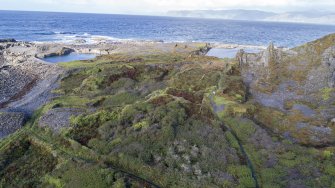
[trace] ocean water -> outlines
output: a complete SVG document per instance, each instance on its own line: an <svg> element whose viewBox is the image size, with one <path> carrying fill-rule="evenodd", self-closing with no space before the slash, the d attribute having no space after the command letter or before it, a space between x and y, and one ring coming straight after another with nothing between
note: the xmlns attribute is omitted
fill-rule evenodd
<svg viewBox="0 0 335 188"><path fill-rule="evenodd" d="M166 42L186 41L215 42L233 44L254 45L265 46L273 41L277 46L288 47L293 47L335 32L335 26L304 24L260 22L237 21L227 20L204 19L190 18L184 18L145 16L114 15L98 14L60 13L36 12L8 11L0 11L0 38L14 38L18 40L29 41L59 41L68 42L79 39L83 39L89 42L98 38L114 40L162 40Z"/></svg>

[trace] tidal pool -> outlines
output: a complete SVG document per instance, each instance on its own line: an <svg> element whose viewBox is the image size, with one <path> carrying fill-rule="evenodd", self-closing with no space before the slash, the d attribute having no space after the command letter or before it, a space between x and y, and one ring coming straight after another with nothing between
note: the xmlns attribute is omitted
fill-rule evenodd
<svg viewBox="0 0 335 188"><path fill-rule="evenodd" d="M47 62L52 63L69 62L73 61L86 60L93 59L97 56L94 54L89 54L73 53L69 53L71 54L60 56L55 56L41 59Z"/></svg>

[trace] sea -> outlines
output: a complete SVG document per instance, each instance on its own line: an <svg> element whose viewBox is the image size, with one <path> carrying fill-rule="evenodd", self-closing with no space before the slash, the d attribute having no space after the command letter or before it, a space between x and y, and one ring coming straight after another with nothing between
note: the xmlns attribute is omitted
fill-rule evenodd
<svg viewBox="0 0 335 188"><path fill-rule="evenodd" d="M36 12L13 11L0 11L0 38L13 38L17 40L24 41L44 42L45 41L72 42L78 40L89 42L97 41L95 39L107 39L113 41L130 40L176 42L207 42L229 44L249 45L260 46L266 46L272 41L278 46L289 48L317 39L328 34L335 33L335 25L329 25L303 24L289 23L242 21L213 19L191 18L164 17L160 16L147 16L100 14L72 13Z"/></svg>

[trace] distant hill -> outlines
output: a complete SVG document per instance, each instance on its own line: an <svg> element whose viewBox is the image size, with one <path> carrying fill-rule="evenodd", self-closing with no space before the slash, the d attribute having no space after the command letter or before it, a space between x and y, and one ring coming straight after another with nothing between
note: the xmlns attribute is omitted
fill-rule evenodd
<svg viewBox="0 0 335 188"><path fill-rule="evenodd" d="M171 11L167 12L167 16L184 17L188 17L209 18L226 19L239 20L262 21L286 22L312 23L323 24L327 24L331 25L335 24L335 13L329 12L310 11L302 12L291 12L279 13L263 11L255 10L248 10L238 9L236 10L193 10Z"/></svg>

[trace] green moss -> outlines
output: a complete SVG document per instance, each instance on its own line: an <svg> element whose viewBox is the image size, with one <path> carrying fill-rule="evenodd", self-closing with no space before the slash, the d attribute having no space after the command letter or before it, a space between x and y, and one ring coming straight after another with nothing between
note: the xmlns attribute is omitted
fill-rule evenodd
<svg viewBox="0 0 335 188"><path fill-rule="evenodd" d="M133 125L134 129L136 130L145 129L149 127L150 125L148 121L144 120L144 121L139 122Z"/></svg>
<svg viewBox="0 0 335 188"><path fill-rule="evenodd" d="M330 175L334 177L335 175L335 165L333 164L328 164L325 168L325 172Z"/></svg>
<svg viewBox="0 0 335 188"><path fill-rule="evenodd" d="M118 119L118 115L116 112L100 111L90 115L81 115L76 117L72 117L71 119L71 123L73 127L67 134L70 137L84 145L88 144L89 140L98 136L98 127L107 121L116 120Z"/></svg>
<svg viewBox="0 0 335 188"><path fill-rule="evenodd" d="M126 187L126 185L123 179L119 179L113 183L112 188L122 188Z"/></svg>
<svg viewBox="0 0 335 188"><path fill-rule="evenodd" d="M231 132L230 133L229 131L225 133L225 136L231 147L235 148L237 150L241 149L239 148L239 144L238 142Z"/></svg>
<svg viewBox="0 0 335 188"><path fill-rule="evenodd" d="M64 187L64 183L62 183L62 181L58 178L52 177L48 175L46 176L45 176L43 180L43 184L45 184L49 186L52 186L56 188L62 188Z"/></svg>
<svg viewBox="0 0 335 188"><path fill-rule="evenodd" d="M96 75L92 75L90 76L84 80L83 81L80 88L77 88L77 92L83 91L83 89L89 91L95 91L99 89L104 81L104 77L101 77Z"/></svg>
<svg viewBox="0 0 335 188"><path fill-rule="evenodd" d="M331 187L333 174L332 149L307 151L293 143L280 139L274 136L291 130L290 123L305 120L298 113L290 116L270 108L257 108L250 102L246 102L246 91L238 64L229 60L222 61L215 58L188 54L192 49L183 54L183 47L179 46L170 51L154 53L147 49L142 49L146 53L139 55L135 53L102 56L93 61L73 62L61 65L69 69L75 68L62 82L57 94L61 96L54 99L39 111L33 119L34 122L44 113L53 108L67 107L85 109L87 113L77 117L71 117L71 129L66 129L64 134L57 134L37 126L23 128L31 140L43 146L43 151L49 156L57 156L57 166L34 177L37 186L42 182L42 187L143 187L143 184L129 178L125 178L125 174L114 171L110 166L116 167L154 182L162 187L255 187L255 182L241 152L239 143L231 131L235 133L252 162L261 187L288 187L288 173L292 169L296 169L300 179L309 187ZM34 159L24 160L36 165L36 169L44 165L43 159L32 155L24 144L7 152L11 164L16 164L22 172L34 172L35 167L25 164L23 160L34 156ZM278 68L272 63L271 71L277 71L269 80L264 80L264 90L273 90L280 80L286 76L291 79L285 68ZM273 136L275 144L263 145L262 131L252 122L244 119L254 117L268 128L275 131ZM22 137L22 134L16 134L0 143L0 152L8 148L7 143ZM218 114L219 118L213 113L211 102L226 109ZM294 79L301 80L305 77L305 67ZM6 163L0 163L0 173L8 172ZM195 166L201 170L202 175L193 174ZM301 131L294 136L302 138L306 132ZM190 166L191 172L186 172L181 166ZM216 91L213 101L209 101L212 91ZM226 173L234 178L220 178ZM260 134L260 138L255 137L256 130ZM318 171L317 177L311 172ZM227 131L223 123L229 128ZM0 154L0 158L6 155Z"/></svg>
<svg viewBox="0 0 335 188"><path fill-rule="evenodd" d="M322 154L324 159L331 159L334 155L334 153L332 151L326 150L325 151L324 150Z"/></svg>
<svg viewBox="0 0 335 188"><path fill-rule="evenodd" d="M64 188L79 187L95 188L96 187L111 187L113 183L113 173L115 173L111 170L105 171L102 167L90 165L79 164L71 163L73 164L68 163L64 164L61 168L57 170L54 174L61 178L62 183L65 183Z"/></svg>
<svg viewBox="0 0 335 188"><path fill-rule="evenodd" d="M225 121L226 125L227 123L231 129L233 129L239 138L243 143L247 143L248 139L255 133L256 129L253 123L253 122L245 120L234 119L230 118L226 118Z"/></svg>
<svg viewBox="0 0 335 188"><path fill-rule="evenodd" d="M251 177L241 177L243 178L239 178L239 185L240 183L239 187L244 188L252 188L256 187L256 185L255 180Z"/></svg>
<svg viewBox="0 0 335 188"><path fill-rule="evenodd" d="M24 139L20 142L14 142L9 150L0 153L0 187L25 187L29 186L34 187L42 183L42 177L48 173L53 170L57 163L57 159L53 157L49 151L42 147L30 142L29 140Z"/></svg>
<svg viewBox="0 0 335 188"><path fill-rule="evenodd" d="M329 100L334 93L335 92L334 88L324 88L320 90L321 94L322 97L324 101L325 101Z"/></svg>
<svg viewBox="0 0 335 188"><path fill-rule="evenodd" d="M217 96L214 96L214 100L213 98L215 104L219 105L223 105L236 104L234 102L226 99L225 97L219 96L215 95Z"/></svg>
<svg viewBox="0 0 335 188"><path fill-rule="evenodd" d="M124 105L131 104L139 100L140 98L137 94L133 93L125 92L126 93L122 93L107 97L105 99L103 103L104 106L120 106Z"/></svg>
<svg viewBox="0 0 335 188"><path fill-rule="evenodd" d="M247 166L243 165L229 165L227 171L230 174L237 178L245 178L246 182L250 181L248 179L248 178L252 178L251 172L249 168Z"/></svg>

